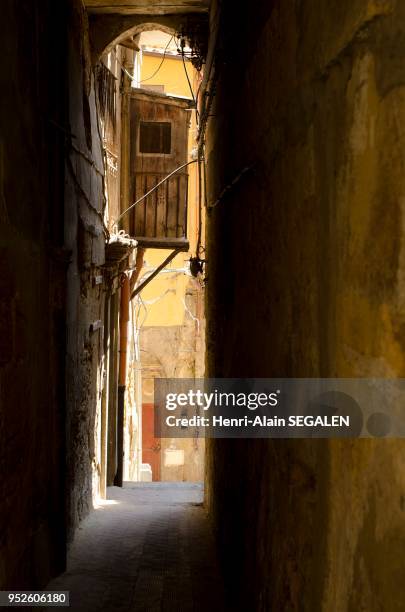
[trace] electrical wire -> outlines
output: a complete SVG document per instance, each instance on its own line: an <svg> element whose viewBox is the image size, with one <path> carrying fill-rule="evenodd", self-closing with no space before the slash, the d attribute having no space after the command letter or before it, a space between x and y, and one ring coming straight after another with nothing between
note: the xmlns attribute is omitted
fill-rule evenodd
<svg viewBox="0 0 405 612"><path fill-rule="evenodd" d="M185 73L189 87L194 104L196 107L196 100L193 89L191 84L186 65L185 60L184 50L182 48L182 61ZM197 108L195 108L197 117L198 117L198 112Z"/></svg>
<svg viewBox="0 0 405 612"><path fill-rule="evenodd" d="M207 177L207 167L205 151L205 146L203 143L203 175L204 195L204 200L205 208L208 208L208 198Z"/></svg>
<svg viewBox="0 0 405 612"><path fill-rule="evenodd" d="M132 204L124 211L121 214L114 222L114 225L118 223L122 218L126 214L134 207L156 190L160 186L168 180L172 176L178 172L185 167L193 163L195 163L199 160L194 159L187 162L183 164L174 170L165 177L152 188L148 192L142 196Z"/></svg>
<svg viewBox="0 0 405 612"><path fill-rule="evenodd" d="M185 62L184 39L179 39L179 42L177 42L178 46L181 50L182 61L184 69L185 74L193 101L196 113L196 121L198 127L199 121L199 114L197 106L197 100L188 74L187 67Z"/></svg>
<svg viewBox="0 0 405 612"><path fill-rule="evenodd" d="M148 300L143 300L143 304L146 305L153 305L162 299L169 293L176 293L175 289L166 289L162 294L152 299Z"/></svg>
<svg viewBox="0 0 405 612"><path fill-rule="evenodd" d="M198 101L203 81L201 77L200 81L199 86L198 86L195 98L196 98L196 107L197 109Z"/></svg>
<svg viewBox="0 0 405 612"><path fill-rule="evenodd" d="M198 150L198 211L198 232L196 250L196 257L198 258L200 253L202 236L202 186L201 163L201 158L200 147Z"/></svg>
<svg viewBox="0 0 405 612"><path fill-rule="evenodd" d="M78 179L71 160L69 154L68 154L66 158L67 164L68 169L73 180L76 192L80 195L82 199L87 205L90 210L98 217L101 222L106 240L108 241L110 237L110 234L104 220L103 214L96 208L87 195L80 182Z"/></svg>
<svg viewBox="0 0 405 612"><path fill-rule="evenodd" d="M183 304L185 310L189 315L193 321L197 323L197 330L199 334L200 332L200 320L194 315L193 314L188 307L184 298L181 297L180 299Z"/></svg>
<svg viewBox="0 0 405 612"><path fill-rule="evenodd" d="M153 74L145 79L143 79L139 82L142 83L152 79L159 71L163 64L166 58L166 53L168 48L174 37L174 35L172 35L167 44L164 50L163 56L161 61L158 67Z"/></svg>
<svg viewBox="0 0 405 612"><path fill-rule="evenodd" d="M173 35L168 42L164 51L162 59L158 67L154 73L150 76L143 80L139 81L139 83L143 83L149 80L150 80L157 74L166 58L166 53L169 46L174 37ZM119 64L128 77L130 78L131 82L135 80L135 75L132 75L123 64L118 57L116 55L116 59Z"/></svg>
<svg viewBox="0 0 405 612"><path fill-rule="evenodd" d="M138 331L138 333L140 332L146 320L148 315L148 311L146 306L145 305L143 300L139 294L138 295L138 311L136 317L136 327ZM140 318L141 308L143 308L144 312L144 317L141 324L140 322L139 324Z"/></svg>
<svg viewBox="0 0 405 612"><path fill-rule="evenodd" d="M255 167L257 163L254 163L242 169L239 173L229 184L225 186L216 200L216 201L209 205L209 209L216 207L223 199L234 187L243 177L247 173L252 171Z"/></svg>
<svg viewBox="0 0 405 612"><path fill-rule="evenodd" d="M199 146L198 151L198 204L199 219L198 224L198 234L196 252L196 256L198 257L201 249L202 229L202 187L201 164L202 160L201 149ZM185 53L184 49L185 45L184 38L180 38L178 44L181 50L182 61L185 73L195 108L196 114L197 129L199 125L199 112L197 106L197 102L188 73L185 61ZM196 94L200 92L201 83Z"/></svg>

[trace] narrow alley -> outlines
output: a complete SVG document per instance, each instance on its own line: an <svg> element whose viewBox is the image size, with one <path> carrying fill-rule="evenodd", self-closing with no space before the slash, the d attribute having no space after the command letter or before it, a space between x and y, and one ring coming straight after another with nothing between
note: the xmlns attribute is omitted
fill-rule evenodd
<svg viewBox="0 0 405 612"><path fill-rule="evenodd" d="M53 606L44 589L69 591L72 610L142 612L405 612L405 109L405 0L11 0L1 0L0 143L0 606L20 606Z"/></svg>
<svg viewBox="0 0 405 612"><path fill-rule="evenodd" d="M70 591L70 605L73 610L101 611L128 610L135 612L226 611L221 576L212 535L202 503L203 493L201 485L189 483L160 483L125 483L123 488L111 487L105 500L84 520L79 529L69 554L66 572L46 586L48 590Z"/></svg>

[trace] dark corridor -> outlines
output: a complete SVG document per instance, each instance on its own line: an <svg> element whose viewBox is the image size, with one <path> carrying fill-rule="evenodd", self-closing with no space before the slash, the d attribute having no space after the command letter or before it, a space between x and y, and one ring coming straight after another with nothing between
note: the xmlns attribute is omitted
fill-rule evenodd
<svg viewBox="0 0 405 612"><path fill-rule="evenodd" d="M182 137L194 137L193 155L177 161L184 173L173 198L173 218L169 262L162 257L162 268L187 249L180 187L196 168L198 245L187 265L187 275L203 282L206 307L206 376L221 378L361 378L394 380L401 387L405 374L405 3L401 0L252 0L247 4L227 0L3 0L1 4L0 223L0 580L2 590L43 590L48 583L70 585L72 602L79 592L83 610L225 610L222 588L231 599L231 609L251 612L402 612L405 608L405 469L403 439L215 439L206 443L204 506L194 505L195 488L120 487L124 474L123 438L127 379L124 341L145 250L130 233L128 210L135 198L130 185L129 109L132 89L160 100L167 125L172 91L134 87L141 54L139 36L158 29L178 42L177 62L190 62L198 75L181 103ZM142 223L156 233L160 201L154 177L153 216ZM174 138L153 149L164 156L174 143ZM146 237L160 249L158 236ZM95 510L99 497L109 503Z"/></svg>

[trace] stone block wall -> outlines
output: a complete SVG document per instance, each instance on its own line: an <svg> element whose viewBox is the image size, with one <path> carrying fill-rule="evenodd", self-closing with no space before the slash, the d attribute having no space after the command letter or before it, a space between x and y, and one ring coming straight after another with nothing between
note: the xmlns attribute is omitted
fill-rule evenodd
<svg viewBox="0 0 405 612"><path fill-rule="evenodd" d="M396 0L327 1L252 2L238 12L231 1L224 3L216 65L219 76L207 136L209 202L215 202L222 189L246 167L251 168L209 214L207 288L208 370L209 376L403 377L405 373L404 298L404 214L405 176L403 172L405 107L405 5ZM405 586L400 578L405 540L404 495L405 491L404 446L401 440L216 441L210 444L207 461L207 500L220 541L229 580L238 586L237 595L249 610L346 611L402 610L405 604Z"/></svg>
<svg viewBox="0 0 405 612"><path fill-rule="evenodd" d="M64 569L67 538L87 512L98 485L96 417L100 399L100 366L102 347L100 332L90 334L90 323L103 318L103 290L93 284L93 277L104 263L103 196L103 157L96 119L96 106L86 16L81 2L24 1L17 3L7 0L2 4L1 37L3 64L1 75L2 99L0 153L0 286L1 293L0 340L0 443L1 489L0 584L5 588L30 588L44 586L52 576Z"/></svg>
<svg viewBox="0 0 405 612"><path fill-rule="evenodd" d="M1 38L3 63L1 72L2 108L0 115L0 278L1 305L0 326L0 459L1 472L0 497L0 584L5 588L28 588L45 584L50 576L64 568L65 558L64 454L65 450L65 277L70 255L65 248L63 234L64 202L64 165L66 105L65 50L63 44L66 16L66 2L17 2L2 3Z"/></svg>

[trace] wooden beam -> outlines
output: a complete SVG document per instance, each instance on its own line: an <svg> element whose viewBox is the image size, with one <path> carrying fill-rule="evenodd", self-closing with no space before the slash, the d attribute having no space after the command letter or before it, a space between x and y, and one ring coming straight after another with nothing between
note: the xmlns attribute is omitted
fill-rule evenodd
<svg viewBox="0 0 405 612"><path fill-rule="evenodd" d="M156 0L152 3L147 0L85 0L85 5L89 12L96 13L130 15L143 14L143 15L184 13L193 12L207 12L209 7L209 0Z"/></svg>
<svg viewBox="0 0 405 612"><path fill-rule="evenodd" d="M176 249L171 252L167 258L152 272L148 278L139 285L131 294L130 298L131 300L144 289L144 287L150 283L159 273L160 271L164 269L166 265L172 261L177 254L181 252L181 249Z"/></svg>
<svg viewBox="0 0 405 612"><path fill-rule="evenodd" d="M189 241L185 239L181 238L170 237L166 238L142 237L136 237L138 247L160 249L175 249L179 251L185 252L189 251Z"/></svg>

